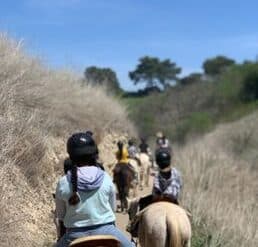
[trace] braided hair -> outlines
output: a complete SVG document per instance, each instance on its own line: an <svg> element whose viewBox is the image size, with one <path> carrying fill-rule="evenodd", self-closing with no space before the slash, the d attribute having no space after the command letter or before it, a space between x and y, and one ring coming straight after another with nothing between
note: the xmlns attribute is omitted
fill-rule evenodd
<svg viewBox="0 0 258 247"><path fill-rule="evenodd" d="M77 179L78 181L77 172L77 166L72 160L71 176L72 190L73 192L71 196L68 201L70 205L75 205L79 203L80 201L80 199L77 192Z"/></svg>
<svg viewBox="0 0 258 247"><path fill-rule="evenodd" d="M63 167L65 175L66 173L67 175L68 171L70 171L72 168L72 162L70 158L66 158L64 161Z"/></svg>

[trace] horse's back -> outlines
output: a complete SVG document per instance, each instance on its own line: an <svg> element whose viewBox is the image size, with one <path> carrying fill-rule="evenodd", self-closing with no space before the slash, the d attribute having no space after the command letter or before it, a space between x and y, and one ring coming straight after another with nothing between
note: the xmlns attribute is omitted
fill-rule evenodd
<svg viewBox="0 0 258 247"><path fill-rule="evenodd" d="M114 175L113 173L115 183L118 185L123 185L123 186L128 184L129 183L130 185L131 179L132 181L134 175L132 169L127 165L129 164L117 164L114 170Z"/></svg>
<svg viewBox="0 0 258 247"><path fill-rule="evenodd" d="M134 159L129 159L129 163L133 168L137 173L139 169L139 167L138 162Z"/></svg>
<svg viewBox="0 0 258 247"><path fill-rule="evenodd" d="M148 154L144 153L140 153L139 156L140 161L145 163L149 163L150 162L150 158Z"/></svg>
<svg viewBox="0 0 258 247"><path fill-rule="evenodd" d="M141 217L140 223L139 234L139 238L140 242L143 247L148 246L148 241L151 241L153 243L152 247L158 247L169 246L171 247L182 246L181 242L182 243L189 243L191 236L191 225L189 219L185 210L179 206L169 202L158 202L152 204L145 209ZM169 238L170 244L166 243ZM171 236L168 238L167 233Z"/></svg>
<svg viewBox="0 0 258 247"><path fill-rule="evenodd" d="M142 214L141 219L139 222L139 229L138 233L139 241L142 247L147 247L151 242L153 247L162 247L166 245L166 239L167 235L166 224L165 225L166 219L166 213L162 210L157 210L157 208L152 206L147 207Z"/></svg>

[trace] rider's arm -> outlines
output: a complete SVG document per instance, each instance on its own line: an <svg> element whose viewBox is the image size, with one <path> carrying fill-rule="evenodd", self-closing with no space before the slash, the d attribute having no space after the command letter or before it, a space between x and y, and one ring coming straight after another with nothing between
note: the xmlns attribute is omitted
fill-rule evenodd
<svg viewBox="0 0 258 247"><path fill-rule="evenodd" d="M65 202L62 200L56 197L55 199L56 209L56 214L58 222L59 229L57 229L58 233L57 231L57 238L58 240L65 234L66 230L65 226L64 225L63 221L65 214Z"/></svg>
<svg viewBox="0 0 258 247"><path fill-rule="evenodd" d="M157 174L154 178L153 185L152 193L155 197L155 195L160 195L162 194L159 184L159 177Z"/></svg>
<svg viewBox="0 0 258 247"><path fill-rule="evenodd" d="M59 239L65 234L66 230L66 229L63 222L66 212L66 206L65 201L63 201L60 197L59 192L59 188L60 184L58 183L56 190L55 199L56 212L56 216L58 220L59 230L58 228L57 237Z"/></svg>
<svg viewBox="0 0 258 247"><path fill-rule="evenodd" d="M178 200L179 195L181 191L182 183L181 176L178 170L174 168L172 170L172 177L171 184L167 186L165 193L169 195L170 195L177 200Z"/></svg>
<svg viewBox="0 0 258 247"><path fill-rule="evenodd" d="M114 213L116 210L116 192L113 188L110 193L109 202L111 207Z"/></svg>
<svg viewBox="0 0 258 247"><path fill-rule="evenodd" d="M117 211L116 210L116 190L114 185L110 177L108 178L110 178L109 181L110 179L109 184L109 203L113 212Z"/></svg>
<svg viewBox="0 0 258 247"><path fill-rule="evenodd" d="M65 216L66 209L65 204L65 202L57 197L55 199L56 209L56 213L57 217L59 220L63 220Z"/></svg>

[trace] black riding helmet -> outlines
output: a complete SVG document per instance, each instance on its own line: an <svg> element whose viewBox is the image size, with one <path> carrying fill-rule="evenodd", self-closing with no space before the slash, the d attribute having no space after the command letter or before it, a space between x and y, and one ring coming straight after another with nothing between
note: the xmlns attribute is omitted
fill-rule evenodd
<svg viewBox="0 0 258 247"><path fill-rule="evenodd" d="M160 149L162 150L158 150L156 154L156 162L160 169L163 169L169 167L171 162L171 157L170 153L166 150Z"/></svg>
<svg viewBox="0 0 258 247"><path fill-rule="evenodd" d="M130 146L134 145L134 140L133 139L129 139L128 142L129 147Z"/></svg>
<svg viewBox="0 0 258 247"><path fill-rule="evenodd" d="M67 151L69 155L71 160L75 162L79 162L96 161L98 153L98 149L96 144L92 136L87 133L81 132L73 134L68 140L67 143Z"/></svg>

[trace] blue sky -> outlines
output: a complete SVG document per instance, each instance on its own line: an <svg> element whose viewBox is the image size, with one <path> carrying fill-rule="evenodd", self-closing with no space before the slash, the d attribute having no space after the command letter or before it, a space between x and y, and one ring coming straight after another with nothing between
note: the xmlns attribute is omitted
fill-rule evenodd
<svg viewBox="0 0 258 247"><path fill-rule="evenodd" d="M183 68L183 75L195 71L201 71L201 65L206 58L221 54L231 57L240 62L246 59L254 59L258 53L258 0L241 1L237 0L218 0L214 1L200 0L183 0L179 1L165 0L94 0L10 0L0 2L0 31L4 31L16 39L24 39L26 49L31 53L38 55L48 64L55 67L70 67L82 73L85 67L93 65L104 67L110 67L115 70L123 88L131 90L135 88L128 78L128 71L133 70L139 58L145 55L156 56L162 58L169 58Z"/></svg>

